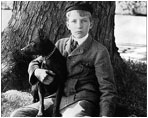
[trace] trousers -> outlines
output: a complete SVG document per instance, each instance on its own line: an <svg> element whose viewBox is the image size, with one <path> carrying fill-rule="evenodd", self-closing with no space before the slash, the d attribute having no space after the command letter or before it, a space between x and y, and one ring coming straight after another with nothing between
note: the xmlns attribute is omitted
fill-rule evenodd
<svg viewBox="0 0 148 118"><path fill-rule="evenodd" d="M95 105L94 104L90 102L85 100L81 100L67 106L60 110L60 112L62 115L62 117L93 117L98 111ZM35 103L33 103L33 104L22 107L16 110L11 113L10 117L35 117L37 115L39 106L39 102ZM51 98L47 98L44 100L45 112L45 117L50 117L52 116L53 102Z"/></svg>

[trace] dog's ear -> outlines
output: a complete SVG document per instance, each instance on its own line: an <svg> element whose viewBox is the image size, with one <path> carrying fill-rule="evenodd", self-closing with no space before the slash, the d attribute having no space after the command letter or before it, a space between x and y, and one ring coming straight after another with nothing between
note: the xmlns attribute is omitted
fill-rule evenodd
<svg viewBox="0 0 148 118"><path fill-rule="evenodd" d="M45 32L44 32L43 28L39 28L38 30L38 34L40 38L40 40L43 40L45 36Z"/></svg>
<svg viewBox="0 0 148 118"><path fill-rule="evenodd" d="M43 34L43 29L39 28L38 31L39 36L42 36Z"/></svg>

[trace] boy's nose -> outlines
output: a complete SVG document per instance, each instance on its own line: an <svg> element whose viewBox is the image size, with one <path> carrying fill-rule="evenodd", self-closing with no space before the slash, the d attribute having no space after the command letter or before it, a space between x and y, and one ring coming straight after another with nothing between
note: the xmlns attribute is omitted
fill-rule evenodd
<svg viewBox="0 0 148 118"><path fill-rule="evenodd" d="M77 25L77 28L81 29L82 27L83 26L81 21L78 21L76 25Z"/></svg>

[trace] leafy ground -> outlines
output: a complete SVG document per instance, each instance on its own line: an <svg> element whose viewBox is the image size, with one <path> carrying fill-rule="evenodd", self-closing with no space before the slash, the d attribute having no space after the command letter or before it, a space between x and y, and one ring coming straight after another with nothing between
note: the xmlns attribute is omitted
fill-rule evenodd
<svg viewBox="0 0 148 118"><path fill-rule="evenodd" d="M1 94L1 117L9 117L12 111L13 111L18 108L32 103L32 98L31 94L30 94L27 92L23 92L15 90L10 90L6 92Z"/></svg>

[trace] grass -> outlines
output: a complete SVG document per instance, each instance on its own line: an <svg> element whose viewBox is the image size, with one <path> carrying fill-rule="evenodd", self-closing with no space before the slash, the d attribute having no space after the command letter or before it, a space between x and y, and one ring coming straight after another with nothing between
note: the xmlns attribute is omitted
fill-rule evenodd
<svg viewBox="0 0 148 118"><path fill-rule="evenodd" d="M129 100L128 102L130 103L129 110L134 113L132 114L137 114L137 116L145 116L143 117L147 116L147 64L142 62L135 62L131 60L129 60L126 62L132 70L136 73L137 79L135 77L135 82L134 80L131 89L129 89L129 93L127 95L129 96L128 100Z"/></svg>
<svg viewBox="0 0 148 118"><path fill-rule="evenodd" d="M130 69L141 74L147 74L147 64L145 62L141 62L135 61L128 59L129 60L124 60L124 62L128 65Z"/></svg>
<svg viewBox="0 0 148 118"><path fill-rule="evenodd" d="M14 111L14 110L19 108L20 107L25 106L32 103L32 98L31 94L30 94L27 92L23 92L15 90L9 90L6 92L1 94L1 117L9 117L12 111Z"/></svg>
<svg viewBox="0 0 148 118"><path fill-rule="evenodd" d="M127 66L127 68L123 69L124 71L123 83L118 85L118 87L122 86L122 88L119 88L119 99L120 103L121 103L127 106L128 111L128 115L134 115L140 117L146 117L147 115L147 75L147 64L142 62L136 62L129 59L130 60L124 60L124 61Z"/></svg>

